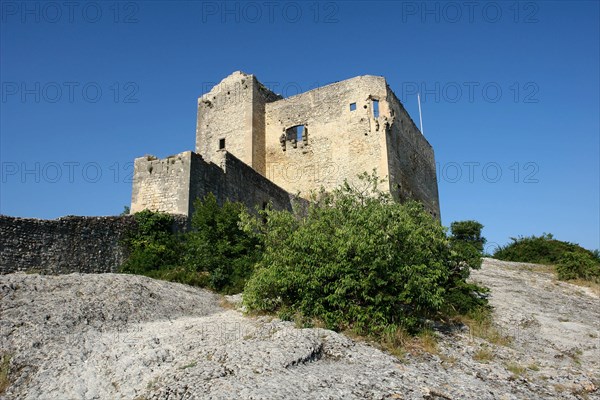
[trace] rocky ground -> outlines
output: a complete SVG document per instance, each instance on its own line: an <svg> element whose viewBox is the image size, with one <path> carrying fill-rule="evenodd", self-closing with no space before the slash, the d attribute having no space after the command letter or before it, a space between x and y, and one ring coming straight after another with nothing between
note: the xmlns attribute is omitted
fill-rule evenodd
<svg viewBox="0 0 600 400"><path fill-rule="evenodd" d="M408 354L399 359L367 344L324 329L298 329L291 323L265 317L249 318L225 304L220 296L207 291L141 277L115 274L46 276L18 274L0 276L0 341L2 352L10 357L9 386L0 398L23 399L364 399L599 399L600 302L598 294L588 289L555 280L551 274L539 271L534 266L486 259L482 270L473 272L473 279L490 287L498 328L481 339L467 329L438 334L438 347L430 353Z"/></svg>

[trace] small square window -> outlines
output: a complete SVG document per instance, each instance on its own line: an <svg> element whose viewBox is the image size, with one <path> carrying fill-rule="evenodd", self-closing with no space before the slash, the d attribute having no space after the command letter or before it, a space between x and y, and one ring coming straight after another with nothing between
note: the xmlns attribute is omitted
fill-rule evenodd
<svg viewBox="0 0 600 400"><path fill-rule="evenodd" d="M223 138L221 139L219 139L219 150L221 150L225 149L225 139Z"/></svg>
<svg viewBox="0 0 600 400"><path fill-rule="evenodd" d="M350 103L350 111L355 111L356 109L356 103Z"/></svg>

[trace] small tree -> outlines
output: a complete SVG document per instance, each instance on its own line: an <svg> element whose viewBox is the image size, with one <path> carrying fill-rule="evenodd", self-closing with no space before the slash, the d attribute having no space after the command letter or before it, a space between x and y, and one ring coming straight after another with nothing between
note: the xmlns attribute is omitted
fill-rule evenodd
<svg viewBox="0 0 600 400"><path fill-rule="evenodd" d="M254 265L258 258L258 241L240 228L240 215L246 211L245 205L227 201L220 208L214 195L210 193L203 199L197 199L194 204L195 210L191 220L192 230L186 237L185 266L193 271L209 273L209 285L216 290L228 292L240 292L253 270Z"/></svg>
<svg viewBox="0 0 600 400"><path fill-rule="evenodd" d="M482 223L472 220L467 220L465 221L457 221L451 223L451 241L455 243L460 242L469 243L482 253L483 251L486 240L481 234L483 227Z"/></svg>
<svg viewBox="0 0 600 400"><path fill-rule="evenodd" d="M451 251L450 273L448 277L447 306L453 310L447 310L447 312L452 312L465 313L479 306L483 306L487 303L481 296L486 290L473 283L468 283L467 279L470 275L470 270L481 268L484 245L486 240L481 234L483 224L473 220L467 220L465 221L458 221L451 223L450 247Z"/></svg>

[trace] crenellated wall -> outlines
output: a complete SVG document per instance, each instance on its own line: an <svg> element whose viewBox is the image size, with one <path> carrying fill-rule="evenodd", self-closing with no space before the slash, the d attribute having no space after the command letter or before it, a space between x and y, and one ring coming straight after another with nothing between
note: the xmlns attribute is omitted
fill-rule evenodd
<svg viewBox="0 0 600 400"><path fill-rule="evenodd" d="M135 159L132 189L131 214L147 209L177 214L188 214L190 204L189 185L193 152L188 151L163 159L158 159L152 156L146 156Z"/></svg>
<svg viewBox="0 0 600 400"><path fill-rule="evenodd" d="M271 203L274 208L291 210L295 197L266 178L227 151L223 150L214 153L210 162L194 152L185 152L160 160L148 156L135 159L131 211L133 213L146 209L192 216L194 199L205 197L208 193L213 193L220 205L227 200L243 202L250 210Z"/></svg>

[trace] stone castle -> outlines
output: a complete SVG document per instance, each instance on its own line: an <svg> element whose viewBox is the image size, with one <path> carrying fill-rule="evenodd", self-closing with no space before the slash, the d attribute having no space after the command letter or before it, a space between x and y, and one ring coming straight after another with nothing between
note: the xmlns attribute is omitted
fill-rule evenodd
<svg viewBox="0 0 600 400"><path fill-rule="evenodd" d="M375 170L383 180L379 189L390 193L398 201L413 199L420 201L435 218L440 218L438 191L433 148L421 133L383 77L365 75L338 82L286 98L274 93L258 81L256 76L235 71L198 100L198 108L195 152L188 151L163 159L147 156L135 159L131 213L146 209L190 216L193 210L193 200L212 192L220 203L226 200L240 201L251 207L265 207L269 202L277 209L290 209L293 197L308 198L312 191L331 190L346 180L353 183L359 174Z"/></svg>
<svg viewBox="0 0 600 400"><path fill-rule="evenodd" d="M390 193L398 200L415 199L421 201L434 217L440 218L436 174L433 150L382 77L362 76L335 83L284 99L270 91L252 75L235 72L199 99L195 152L188 151L162 160L149 156L135 159L131 212L149 209L176 214L173 229L179 231L187 229L195 199L212 192L221 203L228 199L245 203L249 207L264 207L270 202L276 209L291 209L294 198L308 198L312 190L333 189L346 179L351 182L357 179L358 174L375 170L384 179L380 189ZM84 272L89 273L116 272L125 259L122 240L135 222L132 216L108 217L65 217L54 220L41 220L0 215L0 274L18 271L42 271L46 273Z"/></svg>

